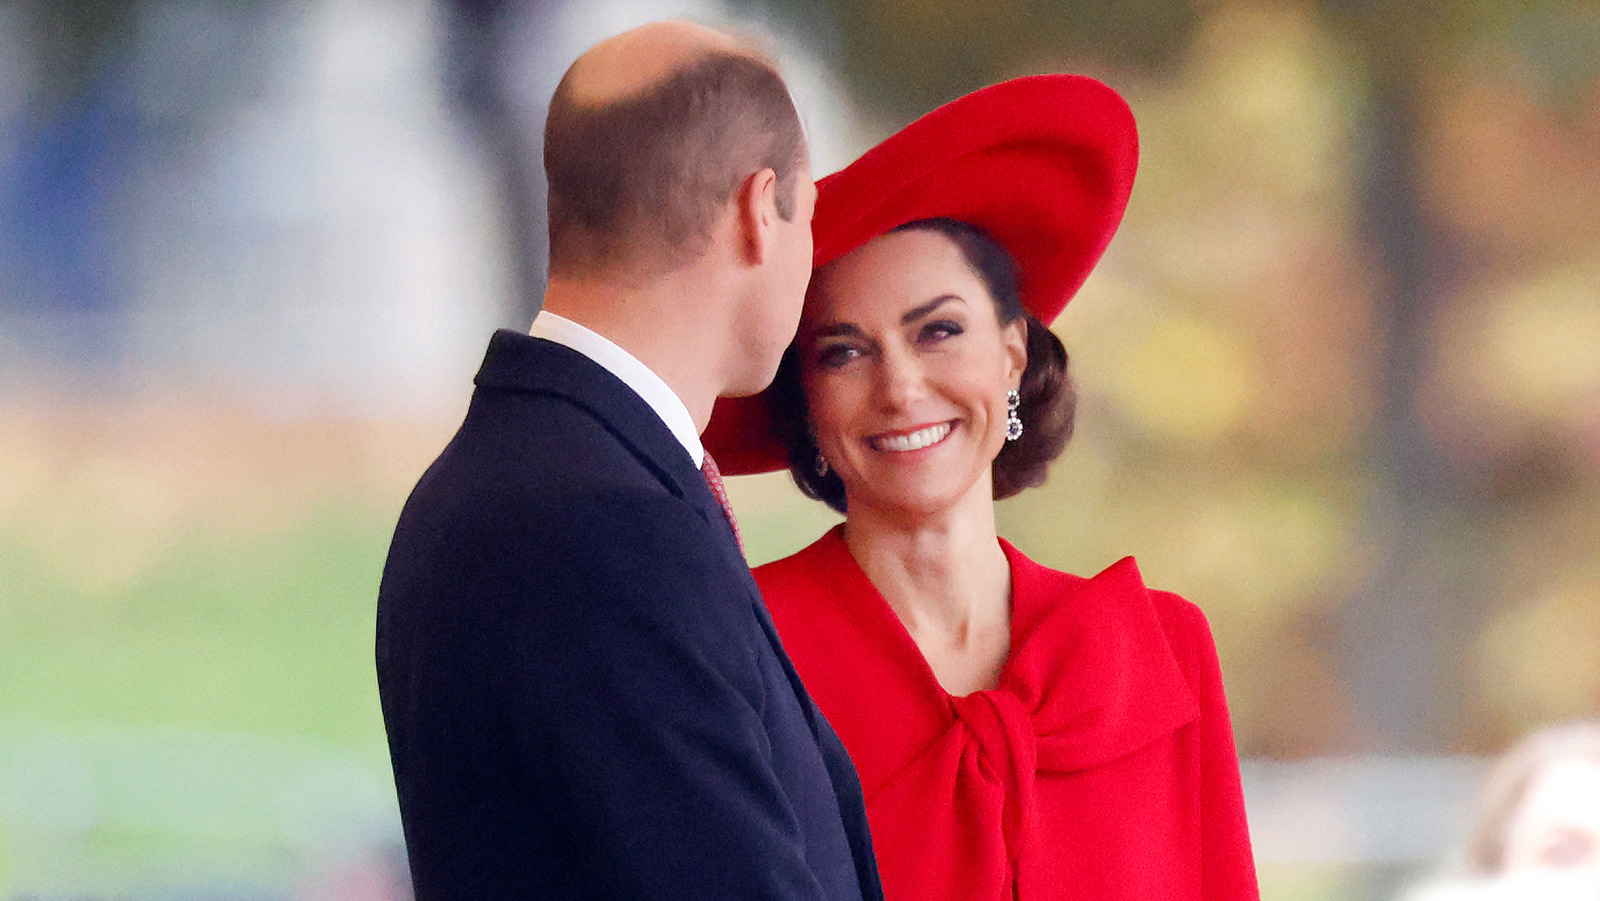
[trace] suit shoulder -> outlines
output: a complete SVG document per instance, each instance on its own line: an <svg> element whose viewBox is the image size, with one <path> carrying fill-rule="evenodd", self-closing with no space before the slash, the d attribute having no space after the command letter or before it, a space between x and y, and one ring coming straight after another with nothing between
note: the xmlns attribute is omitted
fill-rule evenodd
<svg viewBox="0 0 1600 901"><path fill-rule="evenodd" d="M491 467L491 474L504 475L549 473L552 477L546 481L554 488L567 483L585 485L600 482L631 484L652 477L649 466L623 434L588 408L564 396L539 393L501 394L475 400L451 448L476 465Z"/></svg>
<svg viewBox="0 0 1600 901"><path fill-rule="evenodd" d="M536 529L559 522L548 511L567 497L579 500L565 504L565 513L581 522L604 513L586 508L583 499L652 498L662 501L676 499L684 476L670 476L664 466L638 450L592 412L558 395L501 392L475 398L463 423L414 488L402 518L436 522L480 523L484 528ZM693 471L684 452L683 470Z"/></svg>

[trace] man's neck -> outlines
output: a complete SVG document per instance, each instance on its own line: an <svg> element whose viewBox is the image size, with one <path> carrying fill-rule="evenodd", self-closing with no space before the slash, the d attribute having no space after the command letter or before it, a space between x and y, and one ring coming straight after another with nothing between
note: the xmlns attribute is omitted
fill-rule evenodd
<svg viewBox="0 0 1600 901"><path fill-rule="evenodd" d="M646 288L635 288L610 282L551 278L545 294L543 308L599 334L639 360L669 386L688 409L697 431L704 431L720 388L713 379L715 357L707 345L708 330L701 326L687 329L686 298L677 285L659 281Z"/></svg>

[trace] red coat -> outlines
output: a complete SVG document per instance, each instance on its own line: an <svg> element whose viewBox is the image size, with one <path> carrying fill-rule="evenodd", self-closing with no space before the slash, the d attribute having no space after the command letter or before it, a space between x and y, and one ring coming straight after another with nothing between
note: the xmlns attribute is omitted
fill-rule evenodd
<svg viewBox="0 0 1600 901"><path fill-rule="evenodd" d="M1258 895L1240 787L1239 771L1214 645L1202 611L1178 596L1145 588L1131 557L1089 580L1041 567L1001 540L1013 577L1012 646L997 688L956 698L943 691L901 622L854 561L837 527L804 551L755 571L785 647L808 689L842 739L859 772L887 901L998 901L1002 899L1196 899L1256 899Z"/></svg>

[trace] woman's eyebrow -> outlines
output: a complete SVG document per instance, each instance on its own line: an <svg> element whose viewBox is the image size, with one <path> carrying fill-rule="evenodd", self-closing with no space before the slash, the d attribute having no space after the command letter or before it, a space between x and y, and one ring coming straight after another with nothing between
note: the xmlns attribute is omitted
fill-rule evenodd
<svg viewBox="0 0 1600 901"><path fill-rule="evenodd" d="M958 295L947 293L939 296L928 302L913 308L902 315L900 321L902 325L908 325L930 314L939 307L948 302L962 300Z"/></svg>
<svg viewBox="0 0 1600 901"><path fill-rule="evenodd" d="M835 322L812 330L809 337L813 339L820 338L843 337L866 337L858 326L848 322Z"/></svg>
<svg viewBox="0 0 1600 901"><path fill-rule="evenodd" d="M947 302L963 300L958 294L946 293L905 312L900 319L901 325L908 325L929 315ZM865 337L865 333L855 324L848 322L834 322L809 330L809 337L813 339L839 337Z"/></svg>

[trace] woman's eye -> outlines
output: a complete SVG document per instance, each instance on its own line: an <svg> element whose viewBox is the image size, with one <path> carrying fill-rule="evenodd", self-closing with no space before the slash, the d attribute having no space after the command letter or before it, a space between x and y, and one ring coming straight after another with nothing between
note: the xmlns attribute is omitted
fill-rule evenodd
<svg viewBox="0 0 1600 901"><path fill-rule="evenodd" d="M818 365L827 368L839 368L843 366L862 355L859 349L850 344L836 343L821 347L818 351L816 357Z"/></svg>
<svg viewBox="0 0 1600 901"><path fill-rule="evenodd" d="M962 334L964 330L960 324L950 320L941 320L925 324L921 331L921 338L925 341L936 341Z"/></svg>

